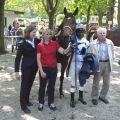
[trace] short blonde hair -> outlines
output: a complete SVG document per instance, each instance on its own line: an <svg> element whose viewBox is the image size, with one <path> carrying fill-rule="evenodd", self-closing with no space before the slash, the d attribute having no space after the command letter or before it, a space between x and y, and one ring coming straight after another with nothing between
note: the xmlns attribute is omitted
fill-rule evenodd
<svg viewBox="0 0 120 120"><path fill-rule="evenodd" d="M107 29L103 27L99 27L97 30L97 35L101 32L105 32L107 35Z"/></svg>
<svg viewBox="0 0 120 120"><path fill-rule="evenodd" d="M51 34L51 30L49 28L45 28L42 32L43 43L44 41L44 34L47 33Z"/></svg>
<svg viewBox="0 0 120 120"><path fill-rule="evenodd" d="M51 33L51 30L48 28L44 29L42 32L43 37L44 35L44 34L48 32L49 33Z"/></svg>

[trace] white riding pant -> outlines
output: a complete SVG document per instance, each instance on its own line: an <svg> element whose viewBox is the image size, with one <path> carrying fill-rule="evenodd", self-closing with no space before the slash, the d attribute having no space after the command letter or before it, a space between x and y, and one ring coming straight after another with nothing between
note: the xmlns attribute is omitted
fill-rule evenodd
<svg viewBox="0 0 120 120"><path fill-rule="evenodd" d="M82 66L82 62L79 62L77 61L76 63L74 61L73 62L71 62L71 67L70 67L70 92L75 92L76 91L76 88L77 86L76 85L77 85L77 80L79 75L79 72ZM83 91L83 87L79 87L79 90ZM75 64L77 64L75 65Z"/></svg>

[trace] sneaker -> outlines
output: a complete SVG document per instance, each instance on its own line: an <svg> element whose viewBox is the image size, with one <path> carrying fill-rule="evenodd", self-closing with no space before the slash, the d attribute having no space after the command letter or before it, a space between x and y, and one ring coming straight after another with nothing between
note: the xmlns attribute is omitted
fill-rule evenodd
<svg viewBox="0 0 120 120"><path fill-rule="evenodd" d="M53 104L55 103L53 103L49 105L49 108L54 111L57 109L55 105Z"/></svg>
<svg viewBox="0 0 120 120"><path fill-rule="evenodd" d="M38 109L40 111L44 110L43 109L43 107L44 105L40 103Z"/></svg>

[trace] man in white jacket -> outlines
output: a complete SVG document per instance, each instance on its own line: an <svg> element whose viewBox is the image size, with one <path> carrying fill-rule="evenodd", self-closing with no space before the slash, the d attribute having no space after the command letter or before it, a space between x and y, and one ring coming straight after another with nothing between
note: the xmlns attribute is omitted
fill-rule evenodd
<svg viewBox="0 0 120 120"><path fill-rule="evenodd" d="M98 38L91 43L91 50L93 54L95 54L98 60L99 64L99 68L98 72L94 75L93 82L91 97L92 97L92 101L93 105L97 105L98 103L98 99L105 103L106 104L110 103L109 102L106 98L109 88L110 82L110 77L112 69L112 65L114 56L114 46L113 42L109 39L106 38L107 33L107 29L105 28L98 28L97 33ZM103 80L102 88L100 94L99 93L99 84L101 77Z"/></svg>

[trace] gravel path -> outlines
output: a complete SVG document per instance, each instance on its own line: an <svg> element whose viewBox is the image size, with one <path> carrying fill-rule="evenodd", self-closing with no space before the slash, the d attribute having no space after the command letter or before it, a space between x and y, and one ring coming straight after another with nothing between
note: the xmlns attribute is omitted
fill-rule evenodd
<svg viewBox="0 0 120 120"><path fill-rule="evenodd" d="M20 108L19 103L20 82L20 81L15 80L14 75L14 65L15 53L10 53L2 55L0 55L0 117L1 115L0 120L120 120L120 66L118 65L118 61L120 58L120 48L116 47L115 48L116 54L116 58L115 58L112 76L110 89L108 94L108 98L111 104L107 104L107 105L100 101L98 105L96 106L92 105L90 94L91 96L92 79L92 75L91 77L87 82L85 89L84 97L87 102L87 106L82 104L78 101L78 91L76 91L76 95L75 97L76 103L76 107L74 108L70 108L69 102L70 104L69 82L69 78L65 78L64 85L64 91L65 97L61 99L59 97L59 90L58 92L59 86L59 74L58 72L58 77L56 85L55 94L55 102L57 106L58 110L54 112L49 109L47 105L47 97L44 99L46 100L44 109L42 112L38 111L37 106L38 108L38 94L39 82L38 73L37 75L32 89L30 99L32 103L33 101L33 106L30 107L32 113L28 115L23 113Z"/></svg>

